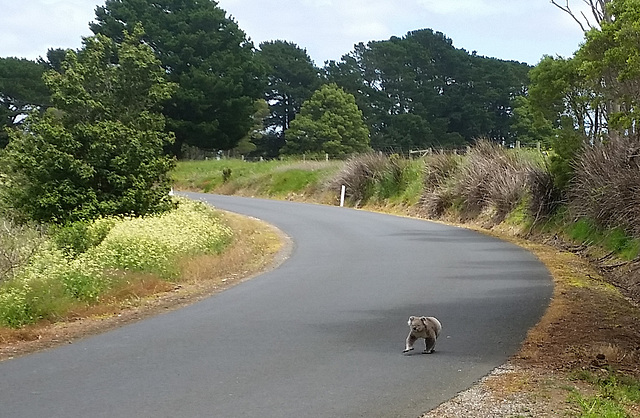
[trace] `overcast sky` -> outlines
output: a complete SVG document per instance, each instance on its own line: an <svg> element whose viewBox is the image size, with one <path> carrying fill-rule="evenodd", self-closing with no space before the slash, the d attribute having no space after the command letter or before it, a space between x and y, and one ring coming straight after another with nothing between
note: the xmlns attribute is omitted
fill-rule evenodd
<svg viewBox="0 0 640 418"><path fill-rule="evenodd" d="M235 19L257 47L260 42L279 39L293 42L305 49L318 66L322 66L326 60L339 60L341 56L351 51L356 43L388 39L392 36L402 36L412 30L427 28L442 32L453 40L454 46L481 55L536 64L543 55L572 56L584 38L578 26L570 17L552 5L549 0L219 0L219 6ZM94 19L96 6L104 4L102 0L0 0L0 57L25 57L31 59L46 56L47 48L80 48L82 36L91 36L87 24ZM583 4L582 0L570 0L570 4L577 10Z"/></svg>

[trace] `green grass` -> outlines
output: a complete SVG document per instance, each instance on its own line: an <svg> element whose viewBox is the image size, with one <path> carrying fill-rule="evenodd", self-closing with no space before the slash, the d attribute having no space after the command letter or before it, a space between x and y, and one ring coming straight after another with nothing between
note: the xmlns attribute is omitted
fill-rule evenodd
<svg viewBox="0 0 640 418"><path fill-rule="evenodd" d="M593 221L583 218L568 224L564 228L565 234L574 242L591 246L598 246L603 248L604 250L612 252L623 260L632 260L638 257L640 253L640 240L633 238L620 228L616 228L607 230L599 228Z"/></svg>
<svg viewBox="0 0 640 418"><path fill-rule="evenodd" d="M275 168L283 165L283 163L276 161L248 162L237 159L228 159L224 160L180 161L172 173L172 175L175 187L179 189L196 190L207 192L213 191L223 185L223 170L227 168L231 169L230 182L237 183L240 188L252 179L271 173Z"/></svg>
<svg viewBox="0 0 640 418"><path fill-rule="evenodd" d="M319 171L310 171L299 169L292 169L290 170L275 172L270 177L266 183L266 188L265 193L270 196L282 196L292 192L299 192L303 191L311 185L317 183L321 174Z"/></svg>
<svg viewBox="0 0 640 418"><path fill-rule="evenodd" d="M303 193L309 191L315 191L321 188L325 180L329 178L339 170L344 162L338 161L273 161L250 162L234 159L225 160L193 161L179 161L176 168L172 173L175 188L183 190L195 190L228 194L239 194L281 198L293 193ZM226 167L231 169L231 174L227 182L223 182L223 171Z"/></svg>
<svg viewBox="0 0 640 418"><path fill-rule="evenodd" d="M624 375L608 370L604 375L598 374L588 371L580 371L575 373L574 379L583 381L589 383L596 389L598 393L592 396L585 396L581 394L576 390L573 390L569 398L570 402L574 403L580 407L581 411L580 417L589 418L626 418L631 416L627 411L626 406L637 405L640 401L640 381Z"/></svg>

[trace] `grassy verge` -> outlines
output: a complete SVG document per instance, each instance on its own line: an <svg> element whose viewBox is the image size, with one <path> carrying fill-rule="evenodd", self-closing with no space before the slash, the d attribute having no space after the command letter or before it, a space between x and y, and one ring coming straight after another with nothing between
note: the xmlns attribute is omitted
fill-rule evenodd
<svg viewBox="0 0 640 418"><path fill-rule="evenodd" d="M131 292L131 288L168 288L168 283L179 280L181 276L180 261L189 257L219 254L229 245L234 234L220 219L217 213L205 205L182 200L177 210L156 216L143 218L117 218L101 219L89 224L75 225L55 230L52 239L44 241L23 265L19 266L0 287L0 326L17 328L40 321L54 321L66 318L81 309L106 302L118 295Z"/></svg>
<svg viewBox="0 0 640 418"><path fill-rule="evenodd" d="M168 281L155 276L134 274L125 286L113 288L103 294L98 304L78 304L63 317L50 321L40 321L17 328L0 327L0 361L56 345L69 343L77 339L123 325L123 324L183 306L232 286L278 263L288 253L283 250L288 240L271 227L259 221L223 212L217 212L218 221L234 231L233 238L223 252L182 257L178 261L182 275Z"/></svg>
<svg viewBox="0 0 640 418"><path fill-rule="evenodd" d="M307 195L317 196L323 188L326 181L332 177L340 168L342 163L338 161L329 161L286 162L276 161L248 162L230 159L226 160L192 161L180 162L173 174L174 185L179 190L192 190L249 196L253 195L280 199L294 196L299 197Z"/></svg>

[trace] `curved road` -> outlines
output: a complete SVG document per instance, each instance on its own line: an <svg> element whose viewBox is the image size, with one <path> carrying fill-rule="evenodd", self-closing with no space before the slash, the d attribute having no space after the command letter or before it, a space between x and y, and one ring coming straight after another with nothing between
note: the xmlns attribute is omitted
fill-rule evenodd
<svg viewBox="0 0 640 418"><path fill-rule="evenodd" d="M278 268L196 304L66 346L0 363L0 416L4 418L25 417L324 417L415 417L455 395L504 362L514 352L547 307L553 286L547 271L533 255L513 245L466 230L418 220L335 207L201 194L188 194L191 198L202 199L220 208L261 218L277 226L294 239L291 258ZM409 315L437 316L444 326L434 354L402 355Z"/></svg>

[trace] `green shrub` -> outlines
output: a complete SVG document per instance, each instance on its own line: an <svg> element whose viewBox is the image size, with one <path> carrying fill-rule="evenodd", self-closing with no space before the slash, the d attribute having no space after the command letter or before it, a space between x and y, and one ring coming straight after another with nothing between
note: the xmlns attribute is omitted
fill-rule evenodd
<svg viewBox="0 0 640 418"><path fill-rule="evenodd" d="M179 273L179 258L193 255L219 253L228 245L232 237L232 231L220 221L215 212L205 204L184 200L176 210L160 215L143 218L100 219L90 224L78 224L66 229L60 235L73 245L75 258L70 257L54 243L44 245L23 265L19 268L13 278L0 286L0 326L18 327L45 319L54 320L65 315L71 306L97 303L105 291L111 288L118 278L131 271L158 275L162 278L175 278ZM84 252L76 251L83 248ZM86 233L88 238L81 234Z"/></svg>
<svg viewBox="0 0 640 418"><path fill-rule="evenodd" d="M179 272L176 261L177 257L207 253L220 253L230 241L232 236L231 230L221 223L213 211L203 203L182 200L177 210L163 214L142 218L123 218L116 223L101 244L89 250L78 260L96 264L102 268L139 272L149 272L168 279L176 277Z"/></svg>
<svg viewBox="0 0 640 418"><path fill-rule="evenodd" d="M113 219L102 218L92 222L80 221L71 223L64 226L53 227L52 234L52 238L55 244L66 254L71 257L75 257L100 244L108 234L114 223Z"/></svg>

